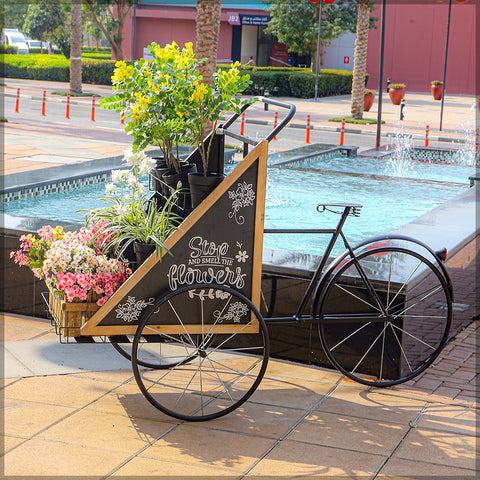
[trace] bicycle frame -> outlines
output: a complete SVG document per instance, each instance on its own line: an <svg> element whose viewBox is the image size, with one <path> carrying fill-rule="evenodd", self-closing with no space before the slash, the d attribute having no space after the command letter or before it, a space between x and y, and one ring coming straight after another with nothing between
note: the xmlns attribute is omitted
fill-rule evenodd
<svg viewBox="0 0 480 480"><path fill-rule="evenodd" d="M322 258L294 315L290 317L264 317L265 323L288 323L312 320L312 314L305 314L305 308L315 292L316 296L322 292L326 284L325 280L329 278L334 271L345 258L350 257L354 262L367 287L383 314L385 314L383 306L360 264L357 260L354 251L361 248L379 241L397 240L414 243L429 252L438 263L439 269L446 282L448 292L453 302L453 288L451 280L441 258L442 252L436 252L425 244L413 238L401 235L385 235L372 237L351 246L343 232L342 229L349 215L358 216L361 205L341 204L321 204L317 206L317 210L322 206L322 212L329 209L325 207L342 207L344 210L336 227L332 229L265 229L263 233L270 234L280 233L305 234L330 234L331 237ZM340 236L343 240L346 250L332 261L328 269L323 273L335 244ZM377 321L381 320L380 316Z"/></svg>
<svg viewBox="0 0 480 480"><path fill-rule="evenodd" d="M353 215L358 216L358 210L362 205L338 204L322 204L317 207L323 207L323 212L327 206L343 207L344 210L335 228L331 229L264 229L265 234L287 233L296 234L329 234L331 237L323 255L322 259L313 276L295 314L290 317L270 317L264 318L266 323L276 323L283 322L287 323L305 321L311 319L311 315L304 313L305 308L322 276L322 272L327 263L336 242L341 237L348 252L353 259L354 257L353 250L348 241L343 233L342 229L349 215Z"/></svg>

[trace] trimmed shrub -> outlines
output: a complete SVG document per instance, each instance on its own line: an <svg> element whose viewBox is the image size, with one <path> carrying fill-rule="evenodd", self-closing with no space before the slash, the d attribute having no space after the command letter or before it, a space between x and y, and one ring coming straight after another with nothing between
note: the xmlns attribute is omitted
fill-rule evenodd
<svg viewBox="0 0 480 480"><path fill-rule="evenodd" d="M111 78L113 74L115 67L115 61L111 60L112 61L90 62L83 62L82 71L82 80L84 83L88 83L106 85L111 85Z"/></svg>
<svg viewBox="0 0 480 480"><path fill-rule="evenodd" d="M6 45L0 44L0 54L17 54L18 51L18 47L10 45Z"/></svg>

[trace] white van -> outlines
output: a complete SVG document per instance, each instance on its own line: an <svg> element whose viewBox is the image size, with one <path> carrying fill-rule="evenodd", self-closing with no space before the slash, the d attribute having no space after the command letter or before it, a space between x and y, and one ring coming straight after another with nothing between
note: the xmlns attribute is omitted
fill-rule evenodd
<svg viewBox="0 0 480 480"><path fill-rule="evenodd" d="M2 29L2 43L5 45L9 45L14 46L18 48L18 54L29 54L29 48L25 39L24 35L16 29Z"/></svg>

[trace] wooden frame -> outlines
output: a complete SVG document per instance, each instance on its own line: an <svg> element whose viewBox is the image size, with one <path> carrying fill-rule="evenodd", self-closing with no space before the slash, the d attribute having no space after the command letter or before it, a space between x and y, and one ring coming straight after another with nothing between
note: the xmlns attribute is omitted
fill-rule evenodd
<svg viewBox="0 0 480 480"><path fill-rule="evenodd" d="M164 243L173 255L164 251L160 258L154 252L81 329L81 334L99 336L133 335L144 310L168 293L184 285L199 283L222 283L241 292L259 308L260 300L267 165L268 151L268 141L263 141L257 145L235 169L184 221L179 228ZM236 333L240 325L224 325L217 325L212 333ZM158 330L170 333L184 333L183 329L169 325L155 325ZM256 323L244 329L244 334L258 331ZM216 258L210 257L205 253L206 248L217 250ZM189 325L189 333L197 333L198 326ZM197 278L219 280L217 281L189 281ZM232 256L233 247L238 249L238 254ZM205 256L199 253L203 248Z"/></svg>

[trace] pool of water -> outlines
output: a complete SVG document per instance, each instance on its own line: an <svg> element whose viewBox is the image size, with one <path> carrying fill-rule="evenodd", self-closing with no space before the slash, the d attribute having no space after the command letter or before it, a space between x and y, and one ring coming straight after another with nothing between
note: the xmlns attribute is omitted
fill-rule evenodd
<svg viewBox="0 0 480 480"><path fill-rule="evenodd" d="M393 177L377 177L367 171L363 159L342 157L334 162L329 160L314 163L297 167L282 168L272 167L268 169L265 228L332 228L340 217L327 213L318 213L315 206L319 203L356 203L364 206L360 217L349 218L345 227L345 231L350 241L355 242L374 235L389 233L420 216L468 188L465 184L437 181L431 182L427 175L425 180L404 180ZM60 221L84 222L84 213L77 210L99 207L104 203L98 200L104 192L104 183L64 192L45 195L40 197L9 202L4 204L5 213L27 217L44 218L54 223ZM275 235L266 235L264 245L268 248L320 255L325 247L324 236L304 235ZM327 163L334 170L343 173L327 172ZM442 168L450 165L437 165ZM235 166L228 166L230 171ZM349 172L345 165L349 165Z"/></svg>
<svg viewBox="0 0 480 480"><path fill-rule="evenodd" d="M449 182L469 184L469 176L475 175L475 166L471 165L445 164L406 160L359 157L345 157L340 157L317 159L310 161L307 159L295 164L285 164L282 168L299 168L317 170L322 170L344 172L354 172L359 174L398 177L413 179L427 179L431 181Z"/></svg>

